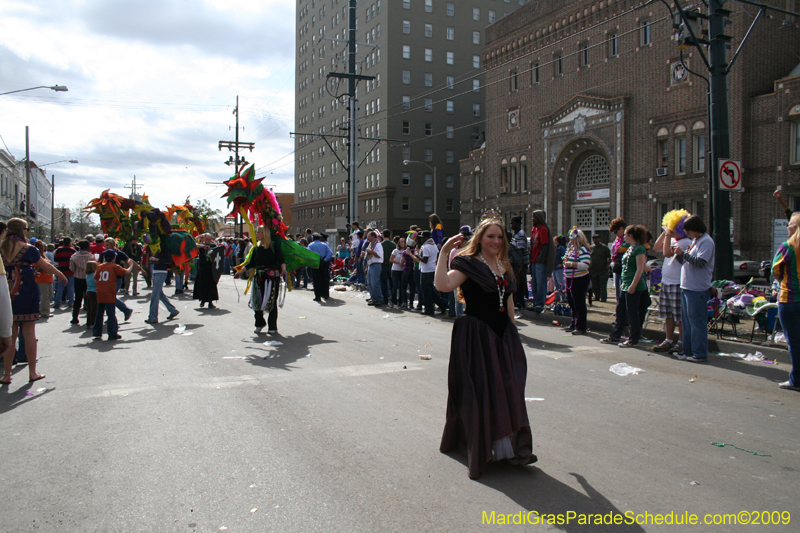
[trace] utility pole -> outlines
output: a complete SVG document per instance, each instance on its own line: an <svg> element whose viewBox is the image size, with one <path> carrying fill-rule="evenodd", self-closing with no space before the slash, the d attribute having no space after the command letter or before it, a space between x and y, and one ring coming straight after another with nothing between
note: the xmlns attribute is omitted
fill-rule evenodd
<svg viewBox="0 0 800 533"><path fill-rule="evenodd" d="M31 182L30 167L29 136L29 127L26 125L26 161L25 165L26 171L26 195L25 202L24 217L27 221L29 225L33 223L33 221L30 215Z"/></svg>
<svg viewBox="0 0 800 533"><path fill-rule="evenodd" d="M142 188L143 188L143 185L137 185L137 183L136 176L134 175L131 186L126 186L123 188L127 188L131 189L131 192L130 199L136 200L136 193L137 189Z"/></svg>
<svg viewBox="0 0 800 533"><path fill-rule="evenodd" d="M239 159L239 147L248 148L252 153L255 143L253 142L239 142L239 100L237 94L236 101L236 106L233 113L236 117L235 136L235 142L225 141L219 141L219 150L221 151L224 146L235 153L235 160L232 156L225 164L234 166L235 170L235 176L238 176L239 169L249 163L243 158ZM243 219L238 212L236 216L239 226L239 238L243 233Z"/></svg>
<svg viewBox="0 0 800 533"><path fill-rule="evenodd" d="M55 243L55 211L54 213L55 205L54 201L55 181L55 176L53 173L51 180L51 216L50 214L51 222L51 241Z"/></svg>

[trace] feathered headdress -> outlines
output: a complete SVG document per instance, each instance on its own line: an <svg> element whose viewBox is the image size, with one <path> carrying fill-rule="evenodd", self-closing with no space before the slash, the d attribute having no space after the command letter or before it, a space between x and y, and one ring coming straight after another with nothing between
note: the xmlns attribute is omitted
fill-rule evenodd
<svg viewBox="0 0 800 533"><path fill-rule="evenodd" d="M665 214L662 220L662 225L671 231L675 239L682 239L686 237L686 234L683 226L686 219L691 216L689 212L684 209L672 210Z"/></svg>

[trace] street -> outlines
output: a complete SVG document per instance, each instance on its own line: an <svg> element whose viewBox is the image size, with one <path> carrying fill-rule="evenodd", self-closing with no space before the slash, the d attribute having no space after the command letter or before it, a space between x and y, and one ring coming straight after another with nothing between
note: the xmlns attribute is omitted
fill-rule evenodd
<svg viewBox="0 0 800 533"><path fill-rule="evenodd" d="M221 277L219 310L198 309L189 292L173 300L181 314L169 323L162 305L159 325L146 325L148 291L127 300L135 312L120 328L121 342L93 341L89 329L69 325L70 314L63 311L37 325L41 381L29 384L25 367L16 367L12 386L0 388L0 429L5 445L0 523L1 531L274 531L279 532L474 531L503 529L483 523L488 517L520 513L577 515L566 524L521 526L528 531L668 531L676 526L647 524L579 525L578 514L646 514L736 514L742 511L790 512L793 522L800 522L796 490L800 459L798 429L799 393L777 389L789 368L712 356L709 364L695 364L640 349L623 349L598 343L601 333L573 338L550 324L553 315L527 315L517 323L528 357L527 405L539 463L526 467L493 464L478 482L468 479L465 457L438 452L445 416L451 321L405 312L367 307L363 293L330 291L333 299L318 305L309 289L289 292L278 320L279 336L255 335L242 281ZM679 531L746 531L743 525L705 525L677 526ZM622 378L608 369L620 361L645 370ZM797 525L784 524L758 527L771 531L797 531ZM284 344L264 346L273 339Z"/></svg>

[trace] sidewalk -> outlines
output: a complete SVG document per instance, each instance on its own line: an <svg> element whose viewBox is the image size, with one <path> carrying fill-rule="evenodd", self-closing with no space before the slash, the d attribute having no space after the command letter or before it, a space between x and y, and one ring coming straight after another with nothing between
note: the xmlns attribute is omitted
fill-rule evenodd
<svg viewBox="0 0 800 533"><path fill-rule="evenodd" d="M751 326L751 320L747 319L742 322L742 333L746 332L746 337L739 337L737 341L729 337L717 339L715 335L709 333L709 354L726 353L737 353L752 354L758 351L762 353L766 359L791 366L791 360L785 343L769 346L762 346L764 335L756 333L753 344L749 342ZM616 300L613 296L613 290L609 290L608 302L593 301L592 306L588 307L587 319L589 331L606 335L612 332L615 319ZM665 339L665 333L661 324L648 323L643 330L644 349L648 350ZM571 317L554 315L552 312L546 311L538 315L532 311L525 310L522 320L529 320L538 316L538 320L548 323L558 321L560 326L568 325Z"/></svg>

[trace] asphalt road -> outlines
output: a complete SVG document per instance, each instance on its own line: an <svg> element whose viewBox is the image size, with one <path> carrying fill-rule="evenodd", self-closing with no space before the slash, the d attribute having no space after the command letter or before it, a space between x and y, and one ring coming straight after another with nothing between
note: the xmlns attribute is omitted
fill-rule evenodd
<svg viewBox="0 0 800 533"><path fill-rule="evenodd" d="M600 335L566 336L545 318L518 322L528 358L527 404L539 462L530 468L494 464L479 481L469 480L464 458L438 452L445 414L451 321L368 307L359 292L336 293L328 304L313 303L311 290L290 292L279 318L280 346L265 347L270 336L253 334L252 314L238 298L230 277L222 277L219 310L199 310L188 295L178 300L179 319L155 326L145 325L147 298L132 299L135 314L121 327L122 341L93 341L88 330L70 326L67 312L38 324L40 367L47 379L28 385L26 370L17 368L13 385L0 389L0 433L6 451L0 487L0 531L226 531L328 532L520 530L520 526L484 525L484 519L528 511L551 514L698 514L788 510L795 525L749 526L582 525L575 516L567 524L523 526L525 531L797 531L800 520L797 487L800 453L798 422L800 394L777 389L789 368L715 357L704 366L638 350L599 345ZM620 377L608 369L621 361L645 370L639 375ZM729 443L767 456L711 444ZM186 325L185 335L175 334L176 324Z"/></svg>

